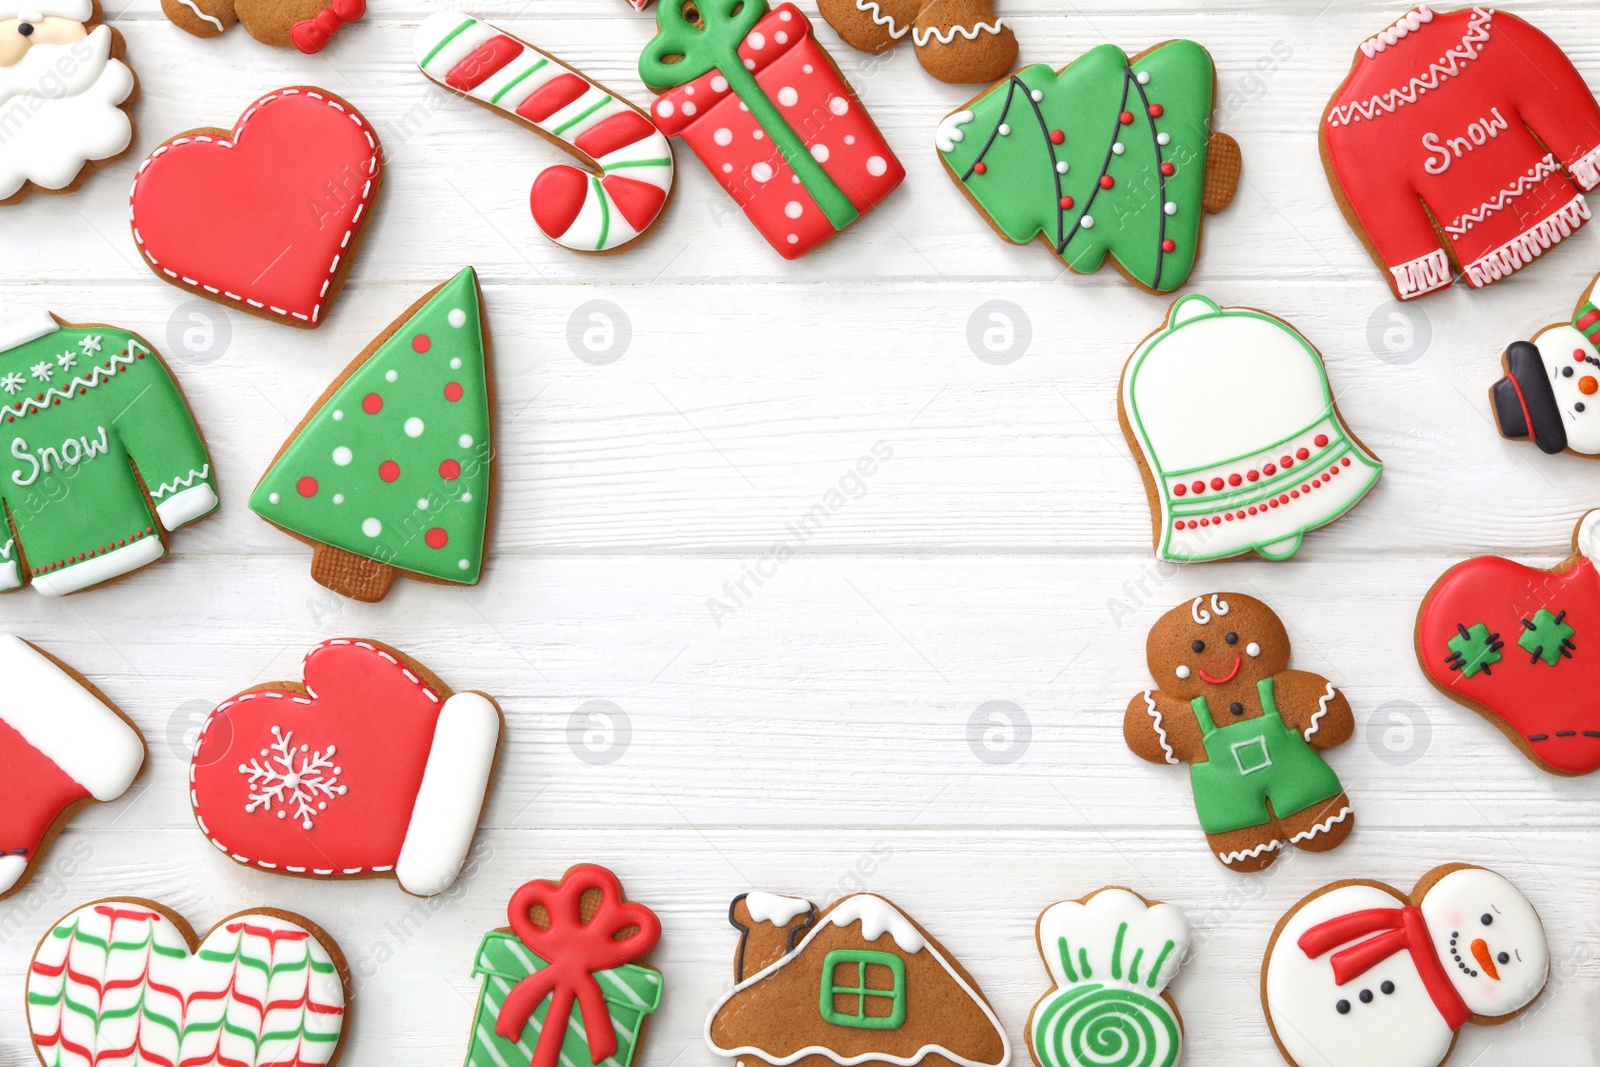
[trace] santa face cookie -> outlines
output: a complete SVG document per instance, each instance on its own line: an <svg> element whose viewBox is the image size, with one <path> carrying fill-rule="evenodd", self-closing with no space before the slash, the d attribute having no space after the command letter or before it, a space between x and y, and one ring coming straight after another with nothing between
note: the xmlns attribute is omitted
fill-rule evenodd
<svg viewBox="0 0 1600 1067"><path fill-rule="evenodd" d="M654 913L642 904L627 901L617 877L604 867L586 863L569 869L558 882L528 881L513 894L508 908L509 926L488 932L480 943L474 974L483 979L466 1060L467 1067L580 1067L587 1064L628 1067L637 1060L647 1024L661 1002L662 975L640 963L660 941L661 925Z"/></svg>
<svg viewBox="0 0 1600 1067"><path fill-rule="evenodd" d="M1267 605L1242 593L1222 592L1199 596L1160 617L1146 641L1148 666L1159 687L1134 696L1125 711L1124 736L1129 748L1146 761L1175 765L1188 762L1196 810L1213 854L1233 871L1259 871L1273 863L1285 842L1306 851L1326 852L1343 843L1354 826L1354 812L1339 780L1319 753L1349 740L1355 725L1348 700L1329 681L1315 674L1288 669L1290 643L1283 623Z"/></svg>
<svg viewBox="0 0 1600 1067"><path fill-rule="evenodd" d="M180 387L159 355L140 336L113 326L69 324L41 311L0 328L0 495L11 523L0 534L0 592L30 584L41 595L62 596L117 581L167 556L166 535L214 513L219 503L208 450Z"/></svg>
<svg viewBox="0 0 1600 1067"><path fill-rule="evenodd" d="M1349 430L1336 407L1320 354L1286 322L1250 308L1222 308L1203 296L1187 296L1171 306L1166 324L1142 343L1124 368L1119 395L1119 422L1140 466L1151 508L1153 541L1158 559L1196 563L1252 554L1279 561L1295 554L1305 533L1338 519L1364 497L1377 480L1382 464Z"/></svg>
<svg viewBox="0 0 1600 1067"><path fill-rule="evenodd" d="M392 648L366 640L334 639L317 646L306 655L302 682L273 682L251 688L221 703L203 724L190 765L190 797L197 823L213 845L237 863L275 873L328 879L392 874L408 893L431 896L452 885L465 860L493 779L503 724L498 704L481 692L451 692L430 671Z"/></svg>
<svg viewBox="0 0 1600 1067"><path fill-rule="evenodd" d="M161 0L162 11L178 27L198 37L209 38L221 35L238 22L255 40L277 47L294 47L306 55L321 52L344 25L363 19L366 13L366 0Z"/></svg>
<svg viewBox="0 0 1600 1067"><path fill-rule="evenodd" d="M418 27L412 46L419 69L430 79L528 127L568 152L588 169L562 165L541 171L533 184L529 202L536 223L547 238L572 251L603 254L620 251L647 235L661 218L673 188L674 168L671 146L646 113L548 53L460 12L435 12Z"/></svg>
<svg viewBox="0 0 1600 1067"><path fill-rule="evenodd" d="M1600 769L1600 715L1592 696L1600 682L1600 666L1588 646L1600 614L1600 511L1590 511L1579 521L1573 537L1573 554L1548 571L1500 557L1486 556L1465 560L1444 573L1428 591L1419 609L1414 640L1418 662L1434 687L1452 700L1482 714L1542 770L1561 775L1582 775Z"/></svg>
<svg viewBox="0 0 1600 1067"><path fill-rule="evenodd" d="M474 586L481 578L492 500L494 457L491 435L493 394L488 341L475 272L469 267L413 304L365 349L325 393L291 435L251 495L250 508L267 521L313 546L312 576L318 583L361 602L383 600L398 573L420 580Z"/></svg>
<svg viewBox="0 0 1600 1067"><path fill-rule="evenodd" d="M141 773L145 758L144 740L135 726L93 686L56 659L17 636L0 633L0 672L7 680L7 694L0 709L0 900L24 888L55 836L79 810L90 803L116 801Z"/></svg>
<svg viewBox="0 0 1600 1067"><path fill-rule="evenodd" d="M880 54L909 38L924 69L938 80L958 84L989 83L1004 77L1017 59L1018 47L1014 32L994 13L992 0L819 0L819 12L847 44L867 53Z"/></svg>
<svg viewBox="0 0 1600 1067"><path fill-rule="evenodd" d="M1565 451L1590 458L1600 457L1600 358L1600 307L1595 303L1598 278L1582 294L1570 322L1551 325L1539 331L1529 342L1513 342L1501 357L1505 375L1490 388L1491 404L1500 433L1511 440L1530 440L1548 455Z"/></svg>
<svg viewBox="0 0 1600 1067"><path fill-rule="evenodd" d="M1123 277L1149 292L1165 293L1184 285L1197 258L1204 214L1222 211L1232 200L1241 169L1237 142L1211 130L1215 75L1210 53L1194 41L1168 41L1130 59L1115 45L1100 45L1058 72L1043 64L1025 67L943 119L935 142L947 172L999 235L1018 245L1041 239L1074 273L1095 273L1109 256Z"/></svg>
<svg viewBox="0 0 1600 1067"><path fill-rule="evenodd" d="M157 148L137 170L130 197L130 222L134 238L151 271L172 285L250 314L301 328L317 328L342 286L365 233L382 180L382 154L376 135L360 113L339 97L315 87L290 87L267 94L248 107L232 131L210 128L186 131Z"/></svg>
<svg viewBox="0 0 1600 1067"><path fill-rule="evenodd" d="M25 3L0 2L0 148L0 205L20 202L31 191L66 193L76 189L93 169L121 157L131 145L134 127L128 111L138 88L132 71L122 60L124 45L120 33L102 23L98 0L29 0Z"/></svg>
<svg viewBox="0 0 1600 1067"><path fill-rule="evenodd" d="M1528 1007L1545 987L1550 961L1544 929L1532 905L1507 879L1482 868L1454 864L1428 872L1409 896L1383 883L1362 881L1337 882L1305 898L1280 920L1267 949L1261 980L1262 1004L1280 1051L1295 1067L1437 1067L1449 1057L1458 1030L1467 1023L1501 1024Z"/></svg>
<svg viewBox="0 0 1600 1067"><path fill-rule="evenodd" d="M1558 46L1540 31L1509 13L1481 7L1436 13L1423 5L1359 46L1351 71L1326 107L1320 134L1323 167L1342 210L1399 300L1411 299L1451 285L1455 267L1472 287L1483 287L1520 269L1581 226L1591 215L1582 193L1600 184L1600 108L1581 75Z"/></svg>
<svg viewBox="0 0 1600 1067"><path fill-rule="evenodd" d="M351 985L345 959L331 936L301 916L274 910L244 911L221 921L202 940L176 912L142 898L111 898L84 905L63 918L40 940L27 975L28 1026L39 1061L52 1067L97 1067L114 1063L216 1065L235 1067L325 1067L336 1060L342 1048Z"/></svg>
<svg viewBox="0 0 1600 1067"><path fill-rule="evenodd" d="M728 918L741 935L735 956L735 987L714 1006L707 1021L706 1039L713 1053L743 1062L779 1067L799 1061L848 1065L879 1061L906 1066L947 1063L961 1067L1004 1067L1011 1057L1008 1036L973 979L930 934L884 898L864 893L841 898L822 913L806 900L753 891L733 899Z"/></svg>
<svg viewBox="0 0 1600 1067"><path fill-rule="evenodd" d="M1027 1027L1030 1053L1038 1067L1101 1067L1109 1062L1132 1067L1173 1067L1181 1055L1183 1028L1175 1003L1166 990L1190 948L1190 928L1182 912L1172 905L1149 901L1126 889L1110 886L1079 900L1056 903L1041 914L1036 929L1039 948L1055 987L1034 1006Z"/></svg>

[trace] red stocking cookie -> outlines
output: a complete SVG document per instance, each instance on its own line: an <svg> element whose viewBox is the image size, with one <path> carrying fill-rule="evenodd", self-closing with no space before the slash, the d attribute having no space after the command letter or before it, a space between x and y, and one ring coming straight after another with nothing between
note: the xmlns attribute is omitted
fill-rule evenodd
<svg viewBox="0 0 1600 1067"><path fill-rule="evenodd" d="M242 24L251 36L262 43L278 47L294 47L306 54L319 53L344 25L362 19L366 13L366 0L161 0L162 10L175 25L197 37L208 38L220 35L237 23Z"/></svg>
<svg viewBox="0 0 1600 1067"><path fill-rule="evenodd" d="M566 150L598 175L568 165L544 169L534 182L529 202L536 222L547 238L573 251L596 253L618 252L652 231L662 214L673 189L674 167L670 145L646 113L551 55L474 18L455 12L436 12L421 24L414 39L414 55L420 70L432 80L530 128Z"/></svg>
<svg viewBox="0 0 1600 1067"><path fill-rule="evenodd" d="M325 90L293 86L270 93L248 107L232 131L208 128L188 131L159 146L136 172L129 203L133 235L151 270L170 284L251 314L303 328L316 328L342 286L362 241L382 179L382 154L375 132L350 104Z"/></svg>
<svg viewBox="0 0 1600 1067"><path fill-rule="evenodd" d="M0 672L8 681L8 696L0 712L0 836L0 900L24 887L57 832L86 804L117 800L141 773L146 751L139 731L100 692L72 670L21 638L5 633L0 636Z"/></svg>
<svg viewBox="0 0 1600 1067"><path fill-rule="evenodd" d="M393 874L407 892L428 897L451 886L465 860L493 777L501 733L501 714L494 700L478 692L453 693L425 668L395 650L371 641L340 639L323 642L306 655L302 682L274 682L249 689L221 703L204 722L190 766L191 800L197 822L213 845L238 863L277 873L332 878Z"/></svg>
<svg viewBox="0 0 1600 1067"><path fill-rule="evenodd" d="M1600 683L1600 661L1592 644L1600 614L1600 510L1583 515L1573 536L1573 555L1545 571L1500 557L1482 556L1455 565L1437 580L1425 596L1417 617L1415 644L1418 661L1432 684L1444 695L1486 717L1538 766L1554 774L1577 775L1600 770L1600 713L1593 696Z"/></svg>
<svg viewBox="0 0 1600 1067"><path fill-rule="evenodd" d="M1360 45L1350 73L1328 103L1321 129L1322 157L1329 181L1344 213L1401 301L1451 285L1453 264L1472 287L1485 286L1521 268L1587 221L1591 212L1580 192L1600 184L1600 106L1567 56L1548 36L1513 15L1480 7L1436 14L1424 5Z"/></svg>
<svg viewBox="0 0 1600 1067"><path fill-rule="evenodd" d="M120 33L102 23L98 0L0 0L0 205L19 202L34 190L59 193L74 191L94 168L120 158L131 146L134 128L128 109L138 90L132 70L123 62L124 46Z"/></svg>
<svg viewBox="0 0 1600 1067"><path fill-rule="evenodd" d="M1428 872L1409 895L1381 882L1354 880L1332 883L1300 901L1277 924L1262 965L1261 994L1263 1008L1281 1053L1294 1067L1439 1067L1449 1058L1458 1030L1468 1022L1491 1025L1506 1022L1527 1008L1541 993L1549 972L1550 954L1543 926L1531 903L1504 877L1482 868L1453 863Z"/></svg>
<svg viewBox="0 0 1600 1067"><path fill-rule="evenodd" d="M1147 663L1160 688L1135 695L1125 711L1124 734L1128 746L1145 761L1175 765L1188 762L1196 812L1214 855L1233 871L1258 871L1272 864L1285 842L1308 851L1328 851L1343 843L1355 825L1352 807L1340 781L1319 753L1349 740L1355 726L1348 700L1332 683L1315 674L1288 669L1290 643L1284 624L1266 604L1237 592L1202 595L1160 617L1147 640Z"/></svg>

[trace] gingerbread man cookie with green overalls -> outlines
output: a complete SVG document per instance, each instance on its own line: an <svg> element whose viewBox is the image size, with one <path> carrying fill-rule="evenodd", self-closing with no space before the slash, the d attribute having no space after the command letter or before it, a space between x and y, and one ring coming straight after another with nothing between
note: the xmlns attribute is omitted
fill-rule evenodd
<svg viewBox="0 0 1600 1067"><path fill-rule="evenodd" d="M1153 763L1189 763L1196 811L1212 852L1232 871L1259 871L1273 864L1285 843L1309 851L1326 852L1343 843L1354 827L1354 813L1341 782L1319 753L1351 738L1355 724L1348 700L1331 682L1315 674L1288 670L1290 643L1284 624L1266 604L1242 593L1222 592L1201 596L1163 615L1148 634L1146 661L1160 688L1142 692L1130 701L1123 720L1126 743L1138 756Z"/></svg>

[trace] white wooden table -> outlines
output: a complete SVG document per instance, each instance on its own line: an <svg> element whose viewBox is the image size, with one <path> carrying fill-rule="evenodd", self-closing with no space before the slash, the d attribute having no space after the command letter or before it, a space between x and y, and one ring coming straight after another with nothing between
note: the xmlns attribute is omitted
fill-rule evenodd
<svg viewBox="0 0 1600 1067"><path fill-rule="evenodd" d="M1507 282L1473 293L1460 286L1398 310L1326 188L1315 127L1358 42L1402 13L1396 4L1254 2L1224 20L1197 0L1002 1L1028 60L1061 65L1102 40L1133 50L1188 36L1209 46L1219 67L1219 126L1241 142L1246 169L1236 204L1211 221L1189 291L1283 315L1324 351L1345 418L1387 465L1371 497L1290 562L1156 568L1141 481L1116 424L1115 383L1128 352L1161 321L1169 300L1137 292L1113 273L1065 277L1043 247L1012 248L995 237L944 174L931 144L936 121L969 93L927 78L907 50L877 60L827 42L909 169L905 186L853 231L800 263L781 262L686 150L671 214L647 243L621 256L584 259L544 241L525 208L532 175L561 157L532 135L431 85L411 65L410 31L435 4L393 0L313 59L256 45L241 29L207 43L170 27L152 0L109 11L142 83L136 150L73 194L0 210L0 320L38 309L139 330L169 356L208 435L224 494L222 513L174 538L172 558L121 585L61 601L22 592L0 601L7 626L69 660L131 714L150 741L148 770L127 798L74 821L30 889L0 906L0 1064L28 1064L21 978L37 937L72 906L104 894L148 895L202 927L248 905L302 911L338 937L356 975L349 1067L455 1064L466 1050L474 948L520 882L597 860L662 916L666 1003L652 1025L641 1067L709 1064L702 1017L732 976L727 900L751 886L828 900L858 888L887 894L939 936L979 979L1019 1048L1026 1012L1048 986L1031 934L1042 907L1117 882L1185 908L1199 943L1175 984L1191 1065L1278 1062L1258 1002L1259 959L1274 922L1301 894L1338 877L1378 877L1403 887L1441 861L1479 861L1514 878L1544 914L1555 966L1548 993L1522 1022L1462 1032L1458 1064L1594 1064L1600 1056L1599 784L1539 773L1487 723L1434 693L1414 662L1410 634L1419 597L1450 562L1488 550L1547 565L1564 556L1577 515L1600 502L1600 467L1498 438L1484 396L1504 344L1563 317L1600 263L1600 225L1592 225ZM297 677L304 651L326 636L373 636L413 653L455 687L488 690L505 707L509 733L471 871L445 896L419 902L385 880L331 885L271 876L232 865L195 828L185 796L186 734L215 701L260 681ZM468 263L479 269L494 334L499 406L500 500L485 582L467 591L402 581L381 605L347 603L309 581L309 552L247 511L245 496L287 432L342 365L415 297ZM342 93L375 123L389 155L388 179L362 254L326 326L310 334L220 310L157 281L140 262L125 222L128 182L143 155L178 130L230 123L256 95L301 82ZM1232 875L1207 854L1183 771L1140 763L1120 739L1124 702L1147 683L1142 642L1160 611L1218 586L1266 598L1292 628L1296 665L1338 681L1357 709L1357 738L1330 757L1358 808L1358 830L1335 854L1289 857L1263 876ZM655 24L617 0L535 0L473 8L642 102L634 61ZM1600 88L1600 26L1570 0L1519 5ZM1016 305L1017 351L979 358L991 300ZM838 488L825 521L799 546L788 528ZM197 309L215 324L210 350L182 343ZM873 452L887 455L869 478L851 472ZM774 545L797 549L771 575Z"/></svg>

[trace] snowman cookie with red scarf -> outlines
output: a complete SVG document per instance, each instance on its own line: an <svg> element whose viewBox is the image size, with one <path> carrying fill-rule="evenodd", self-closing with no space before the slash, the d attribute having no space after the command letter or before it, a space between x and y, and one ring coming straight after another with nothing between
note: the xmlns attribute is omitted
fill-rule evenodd
<svg viewBox="0 0 1600 1067"><path fill-rule="evenodd" d="M1281 1053L1295 1067L1436 1067L1449 1058L1458 1030L1468 1022L1495 1025L1517 1016L1539 996L1548 976L1550 957L1545 933L1534 907L1512 883L1489 869L1452 863L1429 871L1408 896L1383 883L1357 880L1334 883L1301 900L1278 922L1263 963L1261 985L1262 1005Z"/></svg>
<svg viewBox="0 0 1600 1067"><path fill-rule="evenodd" d="M1153 763L1189 764L1196 810L1213 854L1229 869L1248 873L1270 867L1285 844L1322 853L1341 845L1354 827L1353 810L1341 782L1319 753L1351 738L1355 723L1348 700L1331 682L1310 672L1288 670L1290 643L1284 624L1266 604L1242 593L1222 592L1199 596L1161 616L1147 637L1147 662L1160 688L1141 692L1127 704L1123 732L1128 746L1142 758Z"/></svg>

